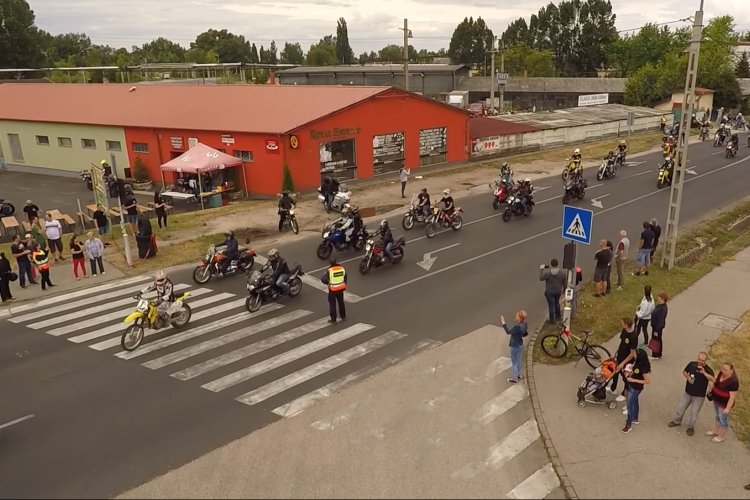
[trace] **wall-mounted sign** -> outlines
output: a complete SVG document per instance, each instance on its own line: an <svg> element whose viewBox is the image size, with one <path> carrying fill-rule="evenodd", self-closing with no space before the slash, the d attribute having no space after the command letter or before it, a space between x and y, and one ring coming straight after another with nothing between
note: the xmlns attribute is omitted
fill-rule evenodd
<svg viewBox="0 0 750 500"><path fill-rule="evenodd" d="M600 94L582 95L578 97L578 106L587 106L604 104L608 104L609 93Z"/></svg>
<svg viewBox="0 0 750 500"><path fill-rule="evenodd" d="M171 137L170 140L172 148L173 149L183 149L183 138L181 137Z"/></svg>
<svg viewBox="0 0 750 500"><path fill-rule="evenodd" d="M361 131L361 127L349 128L339 128L335 127L330 130L310 130L310 137L315 140L319 139L359 134Z"/></svg>
<svg viewBox="0 0 750 500"><path fill-rule="evenodd" d="M374 136L373 139L373 152L374 174L376 175L393 171L398 171L404 164L405 155L404 136L403 132Z"/></svg>
<svg viewBox="0 0 750 500"><path fill-rule="evenodd" d="M321 169L321 173L328 173L345 169L356 167L356 145L354 139L343 140L321 143L319 147L319 157Z"/></svg>
<svg viewBox="0 0 750 500"><path fill-rule="evenodd" d="M491 137L477 138L472 139L472 153L481 153L495 151L499 150L501 142L500 140L500 136L495 136Z"/></svg>
<svg viewBox="0 0 750 500"><path fill-rule="evenodd" d="M191 138L188 138L188 147L189 149L194 147L199 143L198 138L193 137L189 137Z"/></svg>
<svg viewBox="0 0 750 500"><path fill-rule="evenodd" d="M279 144L277 140L266 140L266 151L269 153L274 154L278 154L280 149Z"/></svg>
<svg viewBox="0 0 750 500"><path fill-rule="evenodd" d="M447 152L447 127L439 127L441 128L426 129L420 130L419 134L420 144L420 156L429 156L438 155Z"/></svg>
<svg viewBox="0 0 750 500"><path fill-rule="evenodd" d="M292 149L298 149L299 145L299 140L297 135L291 135L290 138L290 145Z"/></svg>
<svg viewBox="0 0 750 500"><path fill-rule="evenodd" d="M235 142L234 138L230 135L223 134L221 137L222 144L223 143L229 145L234 144Z"/></svg>

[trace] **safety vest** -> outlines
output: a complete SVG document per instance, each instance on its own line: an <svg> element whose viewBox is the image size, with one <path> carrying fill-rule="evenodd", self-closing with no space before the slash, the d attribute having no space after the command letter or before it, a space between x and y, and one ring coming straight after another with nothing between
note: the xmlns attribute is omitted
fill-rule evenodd
<svg viewBox="0 0 750 500"><path fill-rule="evenodd" d="M346 289L345 278L345 269L340 266L333 266L328 269L328 275L329 281L328 285L331 292L335 292L342 291Z"/></svg>
<svg viewBox="0 0 750 500"><path fill-rule="evenodd" d="M32 258L34 262L37 266L39 270L46 270L50 267L48 255L45 251L37 251L32 254Z"/></svg>
<svg viewBox="0 0 750 500"><path fill-rule="evenodd" d="M666 123L666 118L664 117L661 118L661 123Z"/></svg>

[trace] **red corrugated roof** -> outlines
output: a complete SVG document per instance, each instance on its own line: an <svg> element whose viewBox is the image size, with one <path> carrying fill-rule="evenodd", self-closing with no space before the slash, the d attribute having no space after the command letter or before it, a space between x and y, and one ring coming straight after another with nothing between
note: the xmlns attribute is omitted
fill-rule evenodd
<svg viewBox="0 0 750 500"><path fill-rule="evenodd" d="M516 134L530 132L534 132L542 129L535 127L528 125L509 121L505 121L499 118L487 117L478 117L469 119L469 132L472 139Z"/></svg>
<svg viewBox="0 0 750 500"><path fill-rule="evenodd" d="M40 84L30 85L10 83L0 85L0 120L14 120L111 126L259 133L284 133L390 90L390 87L335 86L227 85L174 85L164 86L109 84Z"/></svg>

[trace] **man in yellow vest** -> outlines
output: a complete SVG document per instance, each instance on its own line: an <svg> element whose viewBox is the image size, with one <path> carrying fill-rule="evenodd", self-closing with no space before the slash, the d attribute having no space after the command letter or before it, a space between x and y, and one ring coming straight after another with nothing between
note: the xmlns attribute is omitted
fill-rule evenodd
<svg viewBox="0 0 750 500"><path fill-rule="evenodd" d="M666 123L666 117L662 115L660 125L660 129L662 133L665 131Z"/></svg>
<svg viewBox="0 0 750 500"><path fill-rule="evenodd" d="M50 287L56 286L51 283L49 275L50 266L48 253L40 244L35 244L32 256L33 261L37 268L41 276L41 286L42 290L46 290L48 285Z"/></svg>
<svg viewBox="0 0 750 500"><path fill-rule="evenodd" d="M338 302L338 311L342 321L346 319L346 312L344 298L344 292L346 288L346 283L347 279L345 269L337 264L336 258L330 259L330 266L321 278L322 283L328 286L329 292L328 296L330 315L329 323L337 323L337 318L336 305Z"/></svg>

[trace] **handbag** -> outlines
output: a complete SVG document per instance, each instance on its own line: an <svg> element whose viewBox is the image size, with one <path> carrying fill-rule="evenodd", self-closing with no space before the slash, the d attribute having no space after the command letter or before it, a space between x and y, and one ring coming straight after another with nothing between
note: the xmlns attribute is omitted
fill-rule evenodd
<svg viewBox="0 0 750 500"><path fill-rule="evenodd" d="M649 342L648 347L652 352L652 353L656 352L660 352L661 348L661 341L659 338L652 336L652 337Z"/></svg>
<svg viewBox="0 0 750 500"><path fill-rule="evenodd" d="M15 282L17 279L18 281L18 274L14 272L10 272L8 277L10 282Z"/></svg>

